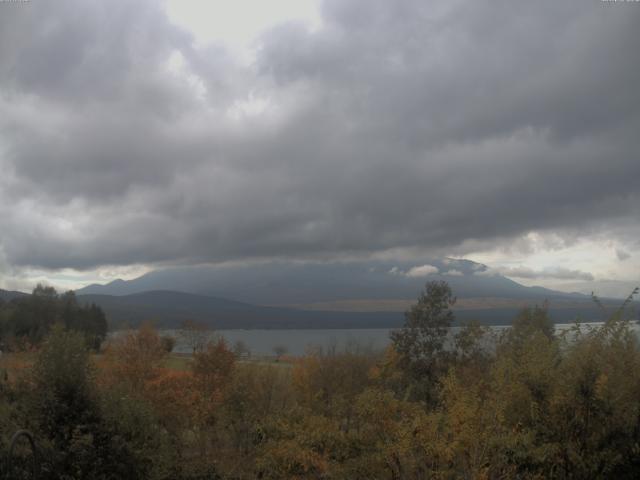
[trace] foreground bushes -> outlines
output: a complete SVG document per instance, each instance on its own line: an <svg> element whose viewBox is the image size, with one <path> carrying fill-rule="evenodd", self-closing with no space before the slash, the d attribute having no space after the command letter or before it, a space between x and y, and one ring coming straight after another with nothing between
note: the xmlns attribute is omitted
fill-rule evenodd
<svg viewBox="0 0 640 480"><path fill-rule="evenodd" d="M340 352L314 352L292 363L240 363L222 340L199 348L186 370L165 368L168 353L157 333L148 326L116 340L99 359L88 354L83 335L56 328L39 351L33 367L3 382L0 391L0 426L5 433L25 425L37 434L47 478L84 479L344 479L637 478L640 471L640 350L636 335L621 314L596 329L576 328L560 334L555 332L544 308L526 309L501 336L476 325L469 326L452 339L445 337L452 297L444 284L429 289L411 312L408 326L382 355L353 348Z"/></svg>

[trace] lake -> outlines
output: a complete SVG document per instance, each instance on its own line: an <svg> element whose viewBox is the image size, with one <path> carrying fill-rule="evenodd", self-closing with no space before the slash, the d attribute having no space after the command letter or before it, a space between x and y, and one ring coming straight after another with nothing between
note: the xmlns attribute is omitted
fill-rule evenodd
<svg viewBox="0 0 640 480"><path fill-rule="evenodd" d="M295 356L305 354L309 348L320 347L324 349L334 347L340 350L351 344L361 347L382 350L389 344L389 333L394 329L304 329L300 330L286 329L281 330L275 329L262 330L256 329L246 330L241 329L237 330L222 330L211 333L212 337L222 335L231 346L238 341L244 342L253 355L273 355L273 348L278 345L287 348L287 353ZM191 353L191 349L181 338L177 330L163 330L160 334L174 336L177 340L174 351L178 353ZM556 329L560 331L571 327L574 324L557 324ZM640 335L640 329L637 322L632 324L632 328ZM498 332L509 327L503 326L493 326L494 331ZM583 327L600 325L597 323L582 323ZM452 327L452 335L461 329L458 327Z"/></svg>

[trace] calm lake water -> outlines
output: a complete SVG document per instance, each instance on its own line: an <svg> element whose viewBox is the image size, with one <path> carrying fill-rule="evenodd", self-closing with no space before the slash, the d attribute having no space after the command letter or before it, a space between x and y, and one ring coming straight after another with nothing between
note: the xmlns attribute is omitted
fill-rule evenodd
<svg viewBox="0 0 640 480"><path fill-rule="evenodd" d="M238 341L244 342L253 355L273 355L273 349L277 346L282 346L286 348L289 355L303 355L311 348L319 347L326 349L335 347L339 351L350 345L355 345L362 348L383 349L389 344L389 334L393 329L316 329L294 330L261 330L222 330L210 333L212 337L221 336L231 345ZM160 334L174 336L178 340L174 351L180 353L190 353L191 349L181 337L179 330L163 330ZM572 324L558 324L555 329L560 330L571 328ZM632 328L640 335L640 329L637 322L632 324ZM493 330L497 332L509 327L501 326L494 326ZM583 327L595 326L600 324L594 323L583 323ZM458 327L452 327L452 335L461 329Z"/></svg>

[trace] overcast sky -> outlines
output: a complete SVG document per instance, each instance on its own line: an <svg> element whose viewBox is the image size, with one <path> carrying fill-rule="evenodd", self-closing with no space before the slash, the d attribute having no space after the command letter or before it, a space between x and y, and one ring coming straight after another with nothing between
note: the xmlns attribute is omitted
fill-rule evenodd
<svg viewBox="0 0 640 480"><path fill-rule="evenodd" d="M577 1L273 0L268 1L35 0L0 3L0 287L26 289L42 279L64 288L120 277L130 278L157 266L279 259L326 261L377 258L463 257L483 262L523 283L563 289L623 294L640 279L640 2Z"/></svg>

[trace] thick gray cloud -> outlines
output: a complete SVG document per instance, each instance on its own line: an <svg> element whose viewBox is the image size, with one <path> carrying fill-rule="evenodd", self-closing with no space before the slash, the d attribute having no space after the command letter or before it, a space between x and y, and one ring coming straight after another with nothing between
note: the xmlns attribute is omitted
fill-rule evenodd
<svg viewBox="0 0 640 480"><path fill-rule="evenodd" d="M452 249L469 242L503 241L533 229L599 233L618 221L637 230L638 179L640 175L640 67L636 59L640 7L602 2L551 2L327 0L322 3L323 27L313 32L294 22L274 27L262 36L254 65L244 66L220 45L196 48L190 35L169 23L158 1L33 1L27 4L0 4L0 171L0 252L9 264L20 266L89 268L106 264L219 261L247 257L287 257L360 255L398 248Z"/></svg>
<svg viewBox="0 0 640 480"><path fill-rule="evenodd" d="M623 261L628 259L631 258L631 254L628 252L624 250L620 249L616 249L616 255L618 260Z"/></svg>

